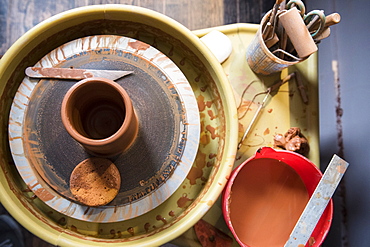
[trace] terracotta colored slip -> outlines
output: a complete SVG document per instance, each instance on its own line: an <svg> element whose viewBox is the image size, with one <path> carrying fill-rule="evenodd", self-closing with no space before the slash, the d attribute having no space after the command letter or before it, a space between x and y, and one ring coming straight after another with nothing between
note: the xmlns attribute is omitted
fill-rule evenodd
<svg viewBox="0 0 370 247"><path fill-rule="evenodd" d="M239 244L244 247L279 247L284 246L307 203L322 175L315 165L303 156L290 151L275 150L268 147L264 147L257 150L256 154L237 167L231 174L228 182L223 193L222 204L223 213L226 223ZM330 204L325 210L314 230L311 236L311 246L316 247L320 246L330 227L332 216L332 203L329 199Z"/></svg>
<svg viewBox="0 0 370 247"><path fill-rule="evenodd" d="M281 247L288 238L290 233L309 199L307 191L304 184L300 178L291 167L276 160L266 159L252 162L241 171L238 178L234 182L232 190L232 197L230 201L230 217L236 232L242 242L252 247L261 247L265 246L276 247ZM270 236L265 236L268 231Z"/></svg>

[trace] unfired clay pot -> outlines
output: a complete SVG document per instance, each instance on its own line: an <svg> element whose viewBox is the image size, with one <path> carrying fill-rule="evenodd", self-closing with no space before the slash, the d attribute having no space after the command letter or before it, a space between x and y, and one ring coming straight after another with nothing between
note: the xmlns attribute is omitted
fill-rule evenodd
<svg viewBox="0 0 370 247"><path fill-rule="evenodd" d="M70 88L63 99L61 111L62 122L68 133L90 153L96 156L100 156L107 157L116 155L122 152L132 144L138 132L138 121L133 108L131 100L125 90L117 83L109 79L93 77L82 80Z"/></svg>

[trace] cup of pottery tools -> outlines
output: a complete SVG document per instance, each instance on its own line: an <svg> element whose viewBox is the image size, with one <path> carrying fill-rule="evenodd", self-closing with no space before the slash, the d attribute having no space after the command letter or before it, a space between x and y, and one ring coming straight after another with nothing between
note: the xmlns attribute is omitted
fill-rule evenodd
<svg viewBox="0 0 370 247"><path fill-rule="evenodd" d="M309 160L301 155L290 151L282 150L275 150L269 147L264 147L257 150L254 156L253 156L234 169L224 190L222 198L222 208L225 221L237 241L241 246L248 247L269 246L273 247L284 246L301 215L320 180L323 175L319 169ZM332 219L333 207L331 199L309 239L307 246L317 247L321 245L327 234L330 228Z"/></svg>
<svg viewBox="0 0 370 247"><path fill-rule="evenodd" d="M275 39L276 41L276 37L274 33L274 26L270 26L272 22L269 21L272 11L269 11L262 19L261 23L254 38L247 48L246 57L248 63L250 67L255 73L265 75L269 75L281 71L286 68L290 66L294 65L302 61L302 59L297 59L290 61L285 60L272 53L265 43L267 43Z"/></svg>
<svg viewBox="0 0 370 247"><path fill-rule="evenodd" d="M138 132L138 120L135 114L131 100L126 91L117 83L111 80L103 78L91 77L80 81L70 88L65 95L62 103L61 112L62 121L65 128L72 138L78 142L91 154L98 156L107 157L116 155L122 152L132 144Z"/></svg>

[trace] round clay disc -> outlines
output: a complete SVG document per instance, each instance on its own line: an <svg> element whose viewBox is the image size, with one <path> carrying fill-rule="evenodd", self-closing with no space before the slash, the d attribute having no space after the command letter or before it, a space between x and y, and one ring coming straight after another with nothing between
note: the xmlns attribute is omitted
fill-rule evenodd
<svg viewBox="0 0 370 247"><path fill-rule="evenodd" d="M70 189L76 200L88 206L99 206L106 205L114 199L118 193L121 182L121 177L119 171L112 161L103 158L93 157L84 160L77 165L72 172L70 178Z"/></svg>

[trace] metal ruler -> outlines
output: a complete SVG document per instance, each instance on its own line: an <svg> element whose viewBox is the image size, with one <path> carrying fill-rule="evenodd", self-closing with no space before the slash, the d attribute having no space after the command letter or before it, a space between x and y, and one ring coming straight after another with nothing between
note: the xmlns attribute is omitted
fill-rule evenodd
<svg viewBox="0 0 370 247"><path fill-rule="evenodd" d="M308 241L319 220L335 191L347 168L349 164L338 156L334 155L323 175L309 201L290 235L290 236L284 247L304 247Z"/></svg>

